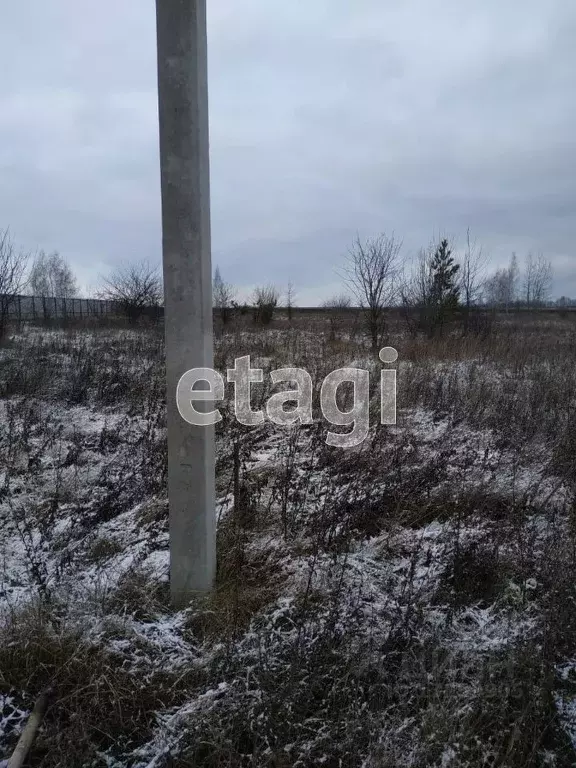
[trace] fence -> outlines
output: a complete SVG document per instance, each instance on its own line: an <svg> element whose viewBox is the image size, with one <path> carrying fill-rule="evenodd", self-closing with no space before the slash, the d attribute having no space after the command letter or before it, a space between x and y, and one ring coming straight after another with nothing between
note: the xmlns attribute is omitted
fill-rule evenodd
<svg viewBox="0 0 576 768"><path fill-rule="evenodd" d="M65 298L30 296L12 296L3 298L2 304L7 307L7 313L10 320L43 322L53 319L78 319L108 316L121 314L121 309L117 302L107 300L72 298Z"/></svg>

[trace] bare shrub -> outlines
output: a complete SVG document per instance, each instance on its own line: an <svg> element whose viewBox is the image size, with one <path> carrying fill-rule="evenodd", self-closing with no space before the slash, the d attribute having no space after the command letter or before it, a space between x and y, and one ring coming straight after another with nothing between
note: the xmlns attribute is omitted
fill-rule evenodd
<svg viewBox="0 0 576 768"><path fill-rule="evenodd" d="M329 311L329 316L330 338L333 342L337 340L344 324L344 313L351 308L351 297L343 292L342 294L332 296L324 301L322 306Z"/></svg>
<svg viewBox="0 0 576 768"><path fill-rule="evenodd" d="M155 712L170 701L176 705L181 699L181 689L175 686L179 676L160 671L161 664L144 678L130 671L130 658L89 641L72 622L54 620L43 608L31 608L11 616L0 625L0 681L17 695L21 708L30 708L38 692L51 689L51 703L44 721L44 726L34 746L34 755L47 768L65 765L81 766L101 758L102 752L121 754L151 735L155 722Z"/></svg>
<svg viewBox="0 0 576 768"><path fill-rule="evenodd" d="M254 319L255 323L265 326L269 325L273 319L274 313L279 301L280 296L279 292L275 286L268 284L269 285L256 287L253 297L252 302L254 306Z"/></svg>
<svg viewBox="0 0 576 768"><path fill-rule="evenodd" d="M143 317L148 316L156 320L162 297L162 281L157 267L153 267L146 262L140 262L117 267L108 277L101 277L103 286L98 293L99 298L116 302L130 324L134 324Z"/></svg>

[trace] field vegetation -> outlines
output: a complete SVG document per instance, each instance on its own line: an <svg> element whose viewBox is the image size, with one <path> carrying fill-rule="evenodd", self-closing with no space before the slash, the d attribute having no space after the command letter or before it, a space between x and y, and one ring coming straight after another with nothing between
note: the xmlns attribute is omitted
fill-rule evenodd
<svg viewBox="0 0 576 768"><path fill-rule="evenodd" d="M10 327L0 350L0 755L8 758L39 692L51 688L50 705L28 766L180 766L502 767L576 765L576 315L505 311L444 317L441 334L415 330L401 309L368 317L338 301L321 313L274 310L262 323L262 309L271 303L263 291L257 314L235 307L216 328L216 367L223 372L242 354L267 370L294 364L308 370L317 386L335 367L353 365L370 369L375 402L369 437L355 450L326 446L326 425L318 413L314 424L283 428L267 422L255 429L239 426L228 405L217 429L218 571L214 593L177 613L169 607L163 328L153 323ZM398 419L395 427L378 424L378 379L382 365L373 352L374 336L397 349ZM271 394L267 383L254 386L254 408Z"/></svg>

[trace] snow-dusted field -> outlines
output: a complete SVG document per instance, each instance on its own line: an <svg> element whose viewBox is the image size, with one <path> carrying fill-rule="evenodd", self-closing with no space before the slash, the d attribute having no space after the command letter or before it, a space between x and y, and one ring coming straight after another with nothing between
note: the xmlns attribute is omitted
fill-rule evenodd
<svg viewBox="0 0 576 768"><path fill-rule="evenodd" d="M39 692L50 685L55 693L30 766L411 766L576 766L576 502L576 330L569 319L549 322L503 321L489 338L414 340L397 333L389 342L398 349L398 424L392 428L374 424L360 448L344 450L325 445L325 423L283 429L268 423L253 429L239 426L228 411L217 431L219 573L213 595L176 614L167 604L168 552L162 340L157 331L53 331L34 329L12 336L0 351L0 758L8 756ZM342 334L337 340L301 329L232 332L217 341L216 362L223 369L244 353L268 368L294 364L307 368L317 383L337 366L356 364L379 370L358 337ZM233 446L240 451L239 499L233 500Z"/></svg>

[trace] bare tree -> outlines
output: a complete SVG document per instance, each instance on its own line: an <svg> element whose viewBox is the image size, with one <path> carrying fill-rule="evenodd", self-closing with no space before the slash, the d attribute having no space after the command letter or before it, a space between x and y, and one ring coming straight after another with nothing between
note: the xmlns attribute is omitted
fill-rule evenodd
<svg viewBox="0 0 576 768"><path fill-rule="evenodd" d="M293 310L295 303L296 292L294 284L292 282L288 282L285 294L286 308L287 310L288 320L290 323L292 322Z"/></svg>
<svg viewBox="0 0 576 768"><path fill-rule="evenodd" d="M78 295L78 288L76 279L68 262L56 251L50 254L40 251L33 261L30 277L30 286L34 295L43 297L72 298Z"/></svg>
<svg viewBox="0 0 576 768"><path fill-rule="evenodd" d="M505 309L507 313L509 309L516 302L518 294L518 280L519 274L516 254L513 253L508 267L499 269L485 280L485 295L486 303L494 307L499 307Z"/></svg>
<svg viewBox="0 0 576 768"><path fill-rule="evenodd" d="M397 281L399 270L399 258L401 243L392 235L382 234L362 242L358 236L348 252L346 263L343 270L343 277L350 289L365 312L366 331L370 339L372 351L377 355L386 327L386 309L392 305L397 295Z"/></svg>
<svg viewBox="0 0 576 768"><path fill-rule="evenodd" d="M484 286L484 296L486 304L493 307L502 307L507 306L510 302L510 290L507 269L499 269L487 277Z"/></svg>
<svg viewBox="0 0 576 768"><path fill-rule="evenodd" d="M518 301L519 293L519 279L520 275L516 253L513 251L508 268L508 277L510 296L510 305L512 305Z"/></svg>
<svg viewBox="0 0 576 768"><path fill-rule="evenodd" d="M400 292L401 304L401 311L407 325L408 331L412 336L416 336L419 331L429 331L432 326L432 308L434 289L434 283L432 265L434 253L434 244L432 243L425 248L421 248L412 264L411 272L402 276Z"/></svg>
<svg viewBox="0 0 576 768"><path fill-rule="evenodd" d="M48 254L41 250L34 259L30 275L30 287L34 296L41 298L45 322L57 314L56 300L60 300L61 308L64 316L66 312L66 299L71 299L78 295L78 289L76 279L68 262L56 251Z"/></svg>
<svg viewBox="0 0 576 768"><path fill-rule="evenodd" d="M461 303L464 311L463 320L464 335L468 333L470 326L472 308L479 303L486 280L485 272L486 266L486 259L481 248L477 246L476 242L471 243L469 228L466 239L467 245L466 250L460 264L459 281Z"/></svg>
<svg viewBox="0 0 576 768"><path fill-rule="evenodd" d="M0 339L4 337L10 315L19 299L19 295L25 290L28 280L26 276L29 259L29 254L21 251L16 250L8 229L0 230Z"/></svg>
<svg viewBox="0 0 576 768"><path fill-rule="evenodd" d="M213 303L214 307L218 312L223 325L225 325L231 320L236 292L232 285L223 280L218 265L215 270L213 281Z"/></svg>
<svg viewBox="0 0 576 768"><path fill-rule="evenodd" d="M546 261L541 253L535 259L531 253L526 256L524 279L524 300L527 307L541 306L548 300L552 283L552 266L550 261Z"/></svg>
<svg viewBox="0 0 576 768"><path fill-rule="evenodd" d="M525 260L525 266L523 284L523 297L525 305L529 308L533 302L533 290L534 274L535 262L532 253L528 253Z"/></svg>
<svg viewBox="0 0 576 768"><path fill-rule="evenodd" d="M269 284L265 286L260 286L255 288L252 301L254 308L254 321L263 325L268 325L272 320L274 312L279 302L280 294L278 290L275 286Z"/></svg>
<svg viewBox="0 0 576 768"><path fill-rule="evenodd" d="M162 299L162 281L157 267L153 267L147 262L141 262L117 267L108 277L102 277L102 287L98 292L99 298L116 302L131 324L136 323L139 318L150 313L156 315Z"/></svg>

